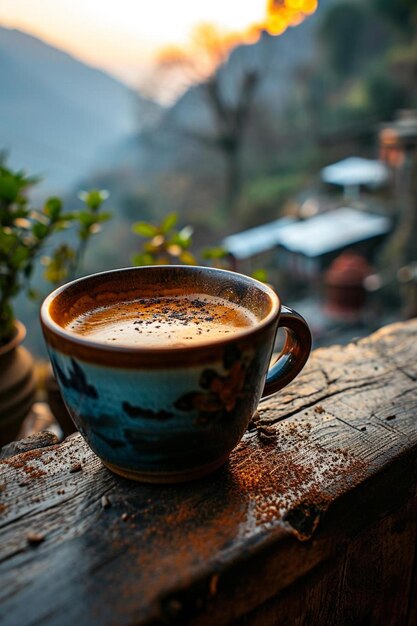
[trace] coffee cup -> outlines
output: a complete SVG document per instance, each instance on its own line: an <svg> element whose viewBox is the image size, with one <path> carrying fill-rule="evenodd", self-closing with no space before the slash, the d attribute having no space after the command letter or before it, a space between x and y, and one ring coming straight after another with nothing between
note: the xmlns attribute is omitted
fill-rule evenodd
<svg viewBox="0 0 417 626"><path fill-rule="evenodd" d="M41 324L52 364L63 398L74 423L93 451L110 470L125 477L146 482L179 482L204 476L221 466L242 437L261 399L274 394L285 386L300 372L307 360L311 349L311 333L305 320L297 313L282 305L274 290L257 280L229 271L197 266L151 266L113 270L80 278L57 289L48 296L41 307ZM278 327L286 329L286 339L281 354L270 364Z"/></svg>

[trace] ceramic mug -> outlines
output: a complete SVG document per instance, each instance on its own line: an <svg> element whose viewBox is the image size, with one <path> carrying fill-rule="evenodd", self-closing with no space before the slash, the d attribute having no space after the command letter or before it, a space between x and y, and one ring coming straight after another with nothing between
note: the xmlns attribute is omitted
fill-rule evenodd
<svg viewBox="0 0 417 626"><path fill-rule="evenodd" d="M242 437L261 398L274 394L285 386L300 372L307 360L311 349L311 334L306 322L299 314L281 305L277 294L267 285L237 273L212 268L192 266L153 266L114 270L84 277L59 288L47 297L41 308L41 323L54 371L64 400L76 426L91 448L108 468L125 477L150 482L175 482L197 478L213 471L223 464ZM76 315L107 303L123 302L141 298L187 293L217 296L244 307L256 318L254 325L235 332L228 338L219 338L183 347L134 347L96 342L86 336L69 331L67 327ZM286 328L286 341L280 356L270 365L278 327Z"/></svg>

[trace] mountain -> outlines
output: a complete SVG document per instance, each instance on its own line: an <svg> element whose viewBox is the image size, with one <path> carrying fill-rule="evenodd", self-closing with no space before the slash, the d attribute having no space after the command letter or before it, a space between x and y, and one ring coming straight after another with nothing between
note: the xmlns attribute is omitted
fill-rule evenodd
<svg viewBox="0 0 417 626"><path fill-rule="evenodd" d="M224 156L214 145L213 139L219 138L214 109L208 98L205 84L197 84L189 87L171 106L161 113L158 122L144 132L139 132L124 140L108 155L107 172L105 166L94 176L86 179L85 185L100 185L110 190L112 202L121 207L129 204L129 214L139 220L134 207L147 205L148 214L142 219L157 219L169 210L178 212L184 220L196 220L195 207L204 203L217 206L224 194L223 190L225 165ZM281 36L273 37L264 32L257 43L238 45L218 72L222 101L235 102L242 97L241 81L248 69L256 70L260 78L242 152L242 163L247 171L268 168L286 148L280 137L289 130L288 123L283 121L286 112L297 102L298 76L302 68L318 63L319 51L317 36L323 9L342 0L320 0L320 10L295 28L290 28Z"/></svg>
<svg viewBox="0 0 417 626"><path fill-rule="evenodd" d="M148 115L150 103L119 81L32 36L20 31L0 27L0 148L9 154L8 162L12 165L40 175L45 179L44 188L50 191L64 192L89 171L105 161L106 153L140 129L141 112Z"/></svg>

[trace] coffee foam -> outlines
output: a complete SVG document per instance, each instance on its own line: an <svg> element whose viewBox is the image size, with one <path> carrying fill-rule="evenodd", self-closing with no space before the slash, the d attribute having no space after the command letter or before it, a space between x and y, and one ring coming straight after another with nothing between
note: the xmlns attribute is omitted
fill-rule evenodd
<svg viewBox="0 0 417 626"><path fill-rule="evenodd" d="M222 298L205 294L188 294L180 296L144 298L97 307L73 319L65 328L69 331L99 343L128 347L159 348L172 348L183 347L220 339L226 339L232 335L257 324L257 317L247 309Z"/></svg>

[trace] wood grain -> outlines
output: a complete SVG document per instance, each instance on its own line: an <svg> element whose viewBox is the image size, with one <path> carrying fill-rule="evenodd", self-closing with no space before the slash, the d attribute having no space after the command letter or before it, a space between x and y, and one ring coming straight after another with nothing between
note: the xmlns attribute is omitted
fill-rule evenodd
<svg viewBox="0 0 417 626"><path fill-rule="evenodd" d="M248 614L233 622L233 626L301 626L306 624L323 625L357 626L358 624L371 625L397 626L417 623L408 620L410 613L409 601L415 597L415 581L412 558L407 561L403 557L415 546L417 531L417 499L389 515L384 517L363 531L346 544L342 544L330 559L323 562L305 576Z"/></svg>
<svg viewBox="0 0 417 626"><path fill-rule="evenodd" d="M8 443L0 449L0 460L4 460L7 458L32 450L51 446L58 443L58 438L54 433L47 431L41 431L28 436L22 439Z"/></svg>
<svg viewBox="0 0 417 626"><path fill-rule="evenodd" d="M282 601L311 576L306 593L312 608L323 598L322 616L327 615L335 594L339 597L337 623L344 624L348 599L358 598L359 615L371 615L379 586L372 579L369 594L360 576L366 541L378 541L384 557L366 558L370 575L377 570L399 593L399 586L407 590L416 579L415 526L408 526L415 500L417 433L417 320L387 327L370 337L345 347L336 346L315 351L303 373L285 391L261 404L258 415L226 466L209 478L178 486L140 485L111 475L77 434L61 445L21 453L0 463L0 622L9 625L131 625L170 624L221 625L244 619L250 624L264 624L255 616ZM405 602L402 615L411 626L416 610L412 600ZM295 622L271 621L265 624L327 623L306 620L300 613ZM328 575L329 591L321 585L319 572ZM385 598L375 618L383 614L389 598ZM34 534L42 538L39 542L29 540ZM270 611L271 619L277 619L276 609ZM362 581L363 595L356 587ZM405 524L402 533L394 529Z"/></svg>

